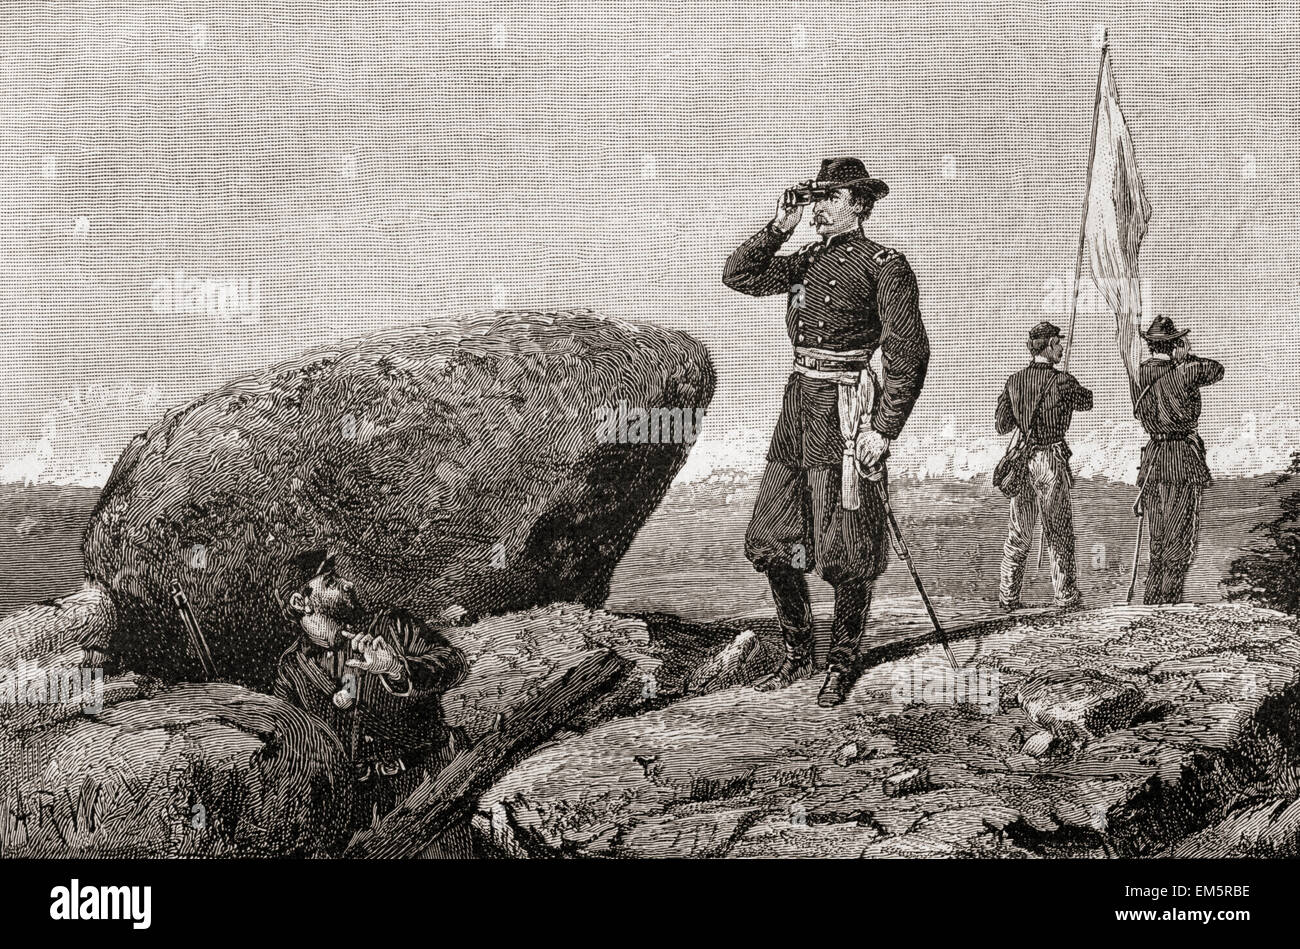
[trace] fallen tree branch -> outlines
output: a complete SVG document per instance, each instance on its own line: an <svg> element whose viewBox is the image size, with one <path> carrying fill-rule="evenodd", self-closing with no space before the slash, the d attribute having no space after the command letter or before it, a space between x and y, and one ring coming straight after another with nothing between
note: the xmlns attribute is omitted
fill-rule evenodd
<svg viewBox="0 0 1300 949"><path fill-rule="evenodd" d="M488 734L466 752L455 758L433 781L426 779L410 796L373 827L358 834L344 852L344 857L378 859L408 858L416 856L441 835L470 817L479 799L513 764L564 725L605 697L612 687L635 670L635 663L608 649L589 657L564 673L563 677L509 713L501 728Z"/></svg>

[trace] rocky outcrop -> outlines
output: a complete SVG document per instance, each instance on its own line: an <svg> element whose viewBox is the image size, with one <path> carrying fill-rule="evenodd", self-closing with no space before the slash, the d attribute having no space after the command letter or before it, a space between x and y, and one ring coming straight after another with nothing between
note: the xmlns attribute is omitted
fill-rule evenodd
<svg viewBox="0 0 1300 949"><path fill-rule="evenodd" d="M1283 858L1294 859L1300 855L1300 798L1270 797L1262 800L1254 798L1244 800L1225 817L1204 830L1197 832L1157 855L1163 857L1192 858Z"/></svg>
<svg viewBox="0 0 1300 949"><path fill-rule="evenodd" d="M985 627L953 642L960 668L954 671L934 646L897 653L866 670L844 705L830 710L817 707L818 677L771 694L736 687L605 724L533 754L480 800L477 826L504 853L519 856L1058 856L1153 855L1186 837L1235 817L1207 847L1221 846L1238 825L1277 837L1295 824L1292 808L1279 799L1262 816L1250 810L1263 794L1277 795L1300 765L1300 622L1262 609L1215 605L1166 608L1135 607L1013 619ZM1024 753L1027 739L1056 726L1064 737L1035 755Z"/></svg>
<svg viewBox="0 0 1300 949"><path fill-rule="evenodd" d="M198 674L169 591L178 582L199 616L221 677L264 689L290 636L280 604L294 586L286 561L306 547L330 547L369 603L402 605L430 619L451 610L468 618L564 600L599 607L616 564L684 461L715 382L706 348L687 335L655 326L611 321L589 311L485 313L431 325L404 327L320 349L234 382L177 410L131 443L113 468L85 536L87 575L111 593L118 614L110 645L122 667L174 680Z"/></svg>
<svg viewBox="0 0 1300 949"><path fill-rule="evenodd" d="M107 677L80 665L83 648L95 648L95 632L111 627L111 602L90 590L21 612L27 636L4 643L5 668L24 671L12 695L0 695L0 797L12 818L0 833L0 855L170 856L200 854L283 855L339 852L343 844L339 822L347 813L349 786L336 739L321 724L273 698L220 682L163 687L156 679L134 673ZM443 698L447 721L476 744L509 730L530 701L552 689L587 661L611 651L626 663L626 671L580 702L580 713L555 719L554 725L574 728L637 710L658 697L655 675L664 663L644 621L568 603L557 603L445 630L469 660L470 674ZM51 681L67 679L67 694L49 695ZM66 640L53 631L83 631Z"/></svg>
<svg viewBox="0 0 1300 949"><path fill-rule="evenodd" d="M81 590L57 599L20 608L0 618L0 668L11 669L24 661L41 665L76 664L80 662L83 649L105 647L117 626L117 615L111 598L103 587L95 584L89 584Z"/></svg>
<svg viewBox="0 0 1300 949"><path fill-rule="evenodd" d="M340 744L316 719L277 699L227 684L182 685L144 698L122 702L21 737L7 731L1 738L6 769L3 779L6 819L0 827L0 851L5 856L164 857L242 855L307 855L337 853L343 846L352 782Z"/></svg>
<svg viewBox="0 0 1300 949"><path fill-rule="evenodd" d="M774 643L761 639L751 628L743 631L724 649L692 672L685 683L684 692L690 695L700 695L750 683L772 671L779 661L781 653Z"/></svg>
<svg viewBox="0 0 1300 949"><path fill-rule="evenodd" d="M1094 669L1056 669L1045 673L1032 675L1020 683L1016 692L1016 699L1029 718L1044 729L1027 739L1024 752L1038 756L1049 750L1054 741L1065 741L1077 746L1130 724L1141 708L1144 698L1143 691L1133 683L1103 674Z"/></svg>
<svg viewBox="0 0 1300 949"><path fill-rule="evenodd" d="M442 697L448 723L464 729L471 742L500 727L501 721L528 699L537 695L595 653L607 648L634 662L635 673L608 694L579 722L569 723L573 727L635 709L657 695L656 674L663 661L652 654L651 638L643 620L592 610L574 604L558 603L517 613L487 617L467 627L444 630L451 641L466 654L470 669L467 678Z"/></svg>

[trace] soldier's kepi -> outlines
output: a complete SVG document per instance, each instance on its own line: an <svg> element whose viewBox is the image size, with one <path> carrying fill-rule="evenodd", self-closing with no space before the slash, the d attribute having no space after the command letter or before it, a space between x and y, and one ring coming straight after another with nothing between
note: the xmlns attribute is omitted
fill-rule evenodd
<svg viewBox="0 0 1300 949"><path fill-rule="evenodd" d="M722 280L728 287L753 296L787 294L786 328L794 347L794 359L746 538L746 557L769 578L787 653L778 671L755 685L762 690L782 688L812 671L812 615L805 573L812 568L835 588L835 603L827 678L818 703L832 706L844 700L874 585L889 560L888 522L880 491L862 491L859 469L874 478L884 477L884 458L904 425L925 382L930 346L919 311L916 279L903 254L864 237L861 226L888 187L855 158L825 159L814 183L784 192L776 217L729 256ZM811 204L820 240L791 255L777 254L801 219L803 204ZM880 348L883 380L875 380L868 361Z"/></svg>

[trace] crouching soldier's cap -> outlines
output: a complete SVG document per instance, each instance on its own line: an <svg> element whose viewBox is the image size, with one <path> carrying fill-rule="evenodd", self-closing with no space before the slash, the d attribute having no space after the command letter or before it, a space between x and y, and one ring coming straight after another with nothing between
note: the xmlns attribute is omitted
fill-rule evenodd
<svg viewBox="0 0 1300 949"><path fill-rule="evenodd" d="M299 575L301 584L306 584L315 577L335 572L335 555L325 550L308 550L298 554L293 558L292 563Z"/></svg>
<svg viewBox="0 0 1300 949"><path fill-rule="evenodd" d="M1165 316L1159 315L1153 321L1148 329L1141 335L1149 342L1160 342L1176 340L1186 335L1189 329L1177 330L1172 320Z"/></svg>
<svg viewBox="0 0 1300 949"><path fill-rule="evenodd" d="M1060 328L1048 321L1042 321L1034 326L1029 333L1029 340L1031 341L1055 338L1062 336Z"/></svg>

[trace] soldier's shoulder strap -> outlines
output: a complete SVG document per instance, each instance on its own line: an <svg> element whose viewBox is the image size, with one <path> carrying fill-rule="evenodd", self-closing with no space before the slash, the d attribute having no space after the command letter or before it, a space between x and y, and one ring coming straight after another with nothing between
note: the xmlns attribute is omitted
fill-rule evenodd
<svg viewBox="0 0 1300 949"><path fill-rule="evenodd" d="M869 259L871 263L879 267L892 260L903 257L900 251L881 244L864 235L859 235L851 239L855 251L860 251Z"/></svg>
<svg viewBox="0 0 1300 949"><path fill-rule="evenodd" d="M291 661L303 645L302 633L299 634L286 648L282 650L277 660L277 669Z"/></svg>
<svg viewBox="0 0 1300 949"><path fill-rule="evenodd" d="M1022 431L1027 438L1030 434L1035 420L1049 390L1055 387L1059 387L1060 381L1059 373L1054 372L1047 382L1043 385L1038 394L1033 406L1027 423L1023 426Z"/></svg>
<svg viewBox="0 0 1300 949"><path fill-rule="evenodd" d="M906 270L911 269L907 259L903 253L897 249L881 245L875 245L869 249L869 258L870 268L876 276L881 275L888 268Z"/></svg>

